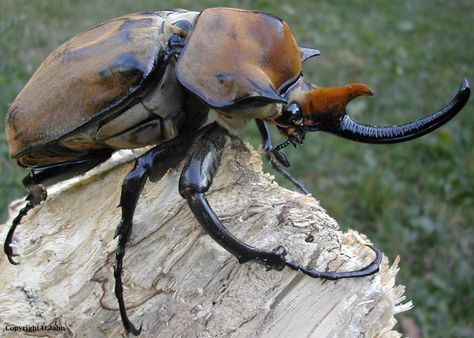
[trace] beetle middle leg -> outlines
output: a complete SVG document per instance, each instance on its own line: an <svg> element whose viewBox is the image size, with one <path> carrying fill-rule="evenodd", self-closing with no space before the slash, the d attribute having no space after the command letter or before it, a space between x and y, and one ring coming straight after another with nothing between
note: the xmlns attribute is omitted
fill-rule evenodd
<svg viewBox="0 0 474 338"><path fill-rule="evenodd" d="M108 159L114 150L108 149L104 149L82 157L76 160L67 161L48 165L40 166L32 169L29 175L24 178L22 182L29 192L26 198L27 204L22 208L14 219L5 239L4 246L4 251L10 263L15 265L19 264L12 258L18 255L13 252L12 243L15 230L27 213L47 198L47 192L45 186L50 185L77 175L82 174Z"/></svg>
<svg viewBox="0 0 474 338"><path fill-rule="evenodd" d="M123 260L125 253L125 248L131 233L133 224L133 217L140 194L147 180L156 181L163 177L168 170L178 164L185 157L194 137L187 134L184 136L178 137L165 143L160 144L147 152L138 158L134 167L126 177L122 186L120 205L122 209L122 216L121 221L117 227L115 237L118 237L118 246L116 252L116 263L114 267L115 289L115 295L119 304L120 312L123 324L127 332L131 332L135 335L139 335L141 331L141 326L138 330L129 319L127 315L123 294L123 288L121 276L123 268Z"/></svg>
<svg viewBox="0 0 474 338"><path fill-rule="evenodd" d="M264 144L264 149L266 156L268 160L272 166L272 168L280 173L287 179L292 183L304 194L308 195L310 193L299 180L295 179L289 172L280 166L277 162L286 167L289 167L290 165L289 161L283 153L277 149L273 148L270 134L266 125L264 121L257 118L255 121L262 136Z"/></svg>
<svg viewBox="0 0 474 338"><path fill-rule="evenodd" d="M192 212L202 226L213 239L238 259L242 263L253 260L263 264L273 269L281 270L286 266L304 273L312 277L335 280L343 278L367 276L377 272L382 258L382 254L379 249L374 246L369 246L376 254L374 261L368 265L356 271L340 272L323 272L313 269L306 268L294 261L287 261L285 257L287 252L284 247L279 246L271 251L262 250L248 245L241 241L226 229L210 206L205 195L212 183L213 177L218 167L221 152L226 142L227 132L215 123L200 139L186 163L180 178L179 187L180 194L186 199Z"/></svg>

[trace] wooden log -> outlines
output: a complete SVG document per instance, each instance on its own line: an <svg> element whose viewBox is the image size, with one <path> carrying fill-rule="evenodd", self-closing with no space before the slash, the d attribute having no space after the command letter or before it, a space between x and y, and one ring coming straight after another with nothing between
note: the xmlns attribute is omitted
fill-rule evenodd
<svg viewBox="0 0 474 338"><path fill-rule="evenodd" d="M251 263L240 265L237 260L206 235L177 191L180 168L169 171L158 183L147 183L136 210L133 233L125 257L124 286L128 312L135 325L143 324L143 337L401 337L392 329L396 321L393 315L411 308L411 302L402 304L404 287L395 285L398 257L391 266L384 256L380 272L370 277L332 281L314 279L287 268L281 271L269 271L262 265ZM113 267L116 244L113 235L120 218L118 203L123 179L132 167L132 152L123 157L114 158L83 176L49 189L48 199L29 213L18 228L15 238L16 251L22 264L13 267L2 254L0 261L0 336L24 335L11 331L14 327L27 326L39 329L28 334L40 336L65 336L116 337L124 333L114 293ZM288 251L288 257L322 270L352 271L373 261L374 253L363 244L369 242L365 236L353 231L342 233L314 198L279 187L268 174L263 174L260 156L247 145L235 139L224 151L220 168L208 197L211 204L222 221L237 237L254 246L270 249L282 244ZM52 326L64 332L41 330L40 325ZM1 230L0 240L4 241L10 220Z"/></svg>

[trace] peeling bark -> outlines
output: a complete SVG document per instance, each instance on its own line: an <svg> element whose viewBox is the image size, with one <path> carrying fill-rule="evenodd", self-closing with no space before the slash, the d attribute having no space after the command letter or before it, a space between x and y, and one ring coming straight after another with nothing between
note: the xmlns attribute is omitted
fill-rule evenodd
<svg viewBox="0 0 474 338"><path fill-rule="evenodd" d="M402 304L404 287L395 285L398 259L390 266L385 256L378 274L365 278L330 281L314 279L289 269L268 272L264 266L252 263L240 265L237 260L205 234L177 191L180 169L173 169L158 183L147 182L136 210L133 233L125 257L124 274L125 298L131 320L138 325L143 322L142 336L175 337L401 337L392 329L395 323L394 314L410 309L411 303ZM117 207L123 178L133 166L130 153L121 160L114 159L88 173L49 190L49 198L25 217L15 236L16 252L20 254L21 265L11 266L3 255L0 259L0 336L21 336L6 330L6 325L53 325L66 327L65 336L115 337L124 334L113 289L113 270L116 242L113 235L120 218L120 211ZM343 271L357 269L373 260L375 254L363 244L369 242L365 236L353 231L342 233L337 224L320 206L316 199L279 187L268 174L263 174L259 155L237 139L225 149L217 176L208 195L210 203L223 222L237 237L254 246L270 249L282 244L288 251L288 257L320 269ZM40 336L59 336L53 331L36 331L28 334ZM0 240L5 240L8 224L1 226Z"/></svg>

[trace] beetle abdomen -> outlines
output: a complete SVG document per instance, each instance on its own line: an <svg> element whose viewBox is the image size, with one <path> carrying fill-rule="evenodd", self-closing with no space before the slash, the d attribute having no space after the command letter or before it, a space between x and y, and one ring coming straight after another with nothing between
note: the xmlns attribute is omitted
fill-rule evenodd
<svg viewBox="0 0 474 338"><path fill-rule="evenodd" d="M154 72L159 65L160 57L172 34L172 23L187 15L193 19L199 14L195 12L171 11L152 13L132 14L109 21L80 34L60 46L44 61L11 105L6 120L6 132L11 156L16 158L21 165L30 166L62 161L79 152L105 147L96 141L93 129L97 132L100 123L113 119L133 105L153 89L160 80L153 77ZM64 153L64 157L41 159L41 153L49 153L41 148L58 142L64 149L57 153ZM66 154L68 147L72 146L71 154Z"/></svg>
<svg viewBox="0 0 474 338"><path fill-rule="evenodd" d="M119 115L115 118L100 125L96 133L92 138L96 139L97 143L106 144L114 148L132 148L141 147L152 144L171 139L177 136L180 128L184 122L184 115L183 106L186 102L185 98L186 94L176 79L174 67L174 61L166 70L162 78L152 91L139 102ZM95 132L95 128L89 132ZM64 140L63 144L68 140Z"/></svg>

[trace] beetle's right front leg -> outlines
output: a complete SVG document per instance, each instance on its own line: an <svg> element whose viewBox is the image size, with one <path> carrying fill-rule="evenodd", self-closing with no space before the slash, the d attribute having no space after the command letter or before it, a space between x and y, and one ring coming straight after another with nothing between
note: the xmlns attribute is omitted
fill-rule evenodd
<svg viewBox="0 0 474 338"><path fill-rule="evenodd" d="M272 251L261 250L248 245L239 240L225 228L210 206L205 195L212 183L213 177L218 167L221 152L225 145L228 134L223 128L216 124L200 138L196 147L185 165L180 178L179 187L180 194L186 199L193 213L199 222L210 236L218 243L237 258L241 264L251 260L257 261L274 269L280 270L284 268L286 263L285 257L286 251L283 247L279 246Z"/></svg>

